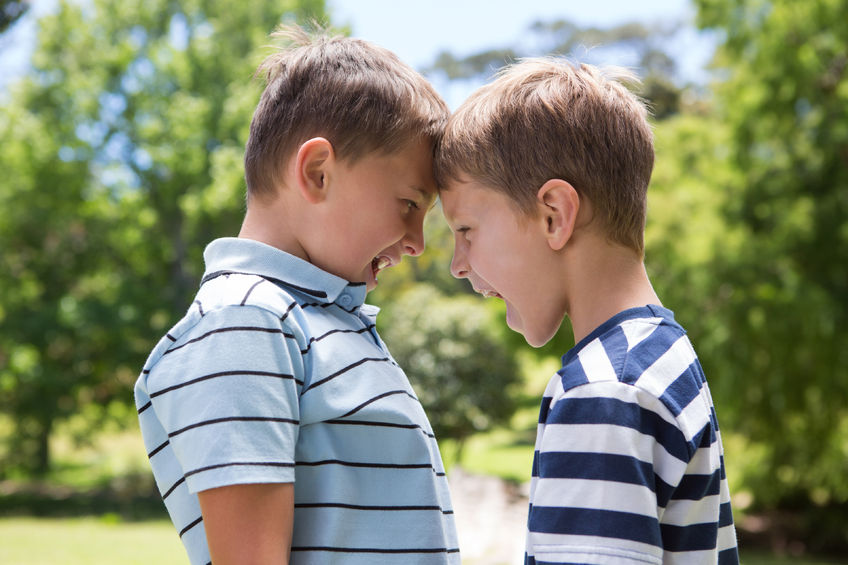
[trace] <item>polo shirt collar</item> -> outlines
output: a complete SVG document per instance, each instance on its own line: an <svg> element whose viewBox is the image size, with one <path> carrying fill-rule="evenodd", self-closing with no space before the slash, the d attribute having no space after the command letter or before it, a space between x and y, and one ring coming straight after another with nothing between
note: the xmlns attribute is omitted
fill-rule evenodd
<svg viewBox="0 0 848 565"><path fill-rule="evenodd" d="M206 271L203 278L203 282L220 275L238 273L258 275L275 282L279 282L303 293L322 303L337 302L346 309L359 308L364 302L367 291L365 283L352 283L325 271L306 261L272 246L250 239L230 237L218 239L209 243L204 252Z"/></svg>

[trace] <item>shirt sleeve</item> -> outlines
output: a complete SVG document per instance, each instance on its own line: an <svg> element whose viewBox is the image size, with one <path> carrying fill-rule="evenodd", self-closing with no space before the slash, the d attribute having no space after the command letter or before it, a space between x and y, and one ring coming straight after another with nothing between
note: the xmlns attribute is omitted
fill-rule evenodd
<svg viewBox="0 0 848 565"><path fill-rule="evenodd" d="M659 400L638 388L619 382L597 382L576 387L546 399L547 414L540 418L539 437L534 458L528 527L528 563L662 563L663 549L661 515L676 485L680 482L690 456L688 445L673 416Z"/></svg>
<svg viewBox="0 0 848 565"><path fill-rule="evenodd" d="M168 440L191 492L235 484L294 482L294 455L299 426L299 393L303 380L303 367L298 342L277 315L264 309L250 306L232 306L207 313L188 331L177 338L148 376L148 389L152 407L168 436Z"/></svg>

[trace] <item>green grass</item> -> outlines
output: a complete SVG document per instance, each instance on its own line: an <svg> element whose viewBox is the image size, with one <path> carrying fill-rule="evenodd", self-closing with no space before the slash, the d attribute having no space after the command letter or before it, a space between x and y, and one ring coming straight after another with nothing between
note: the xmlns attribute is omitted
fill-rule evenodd
<svg viewBox="0 0 848 565"><path fill-rule="evenodd" d="M7 565L132 565L136 564L183 565L187 564L187 557L171 524L167 520L123 523L109 515L98 518L43 519L29 518L0 518L0 563ZM840 565L847 562L822 558L798 557L782 557L742 550L742 565Z"/></svg>
<svg viewBox="0 0 848 565"><path fill-rule="evenodd" d="M0 518L0 563L7 565L98 565L131 564L184 565L188 562L185 552L171 523L163 521L123 523L108 515L100 518L46 519L26 518Z"/></svg>

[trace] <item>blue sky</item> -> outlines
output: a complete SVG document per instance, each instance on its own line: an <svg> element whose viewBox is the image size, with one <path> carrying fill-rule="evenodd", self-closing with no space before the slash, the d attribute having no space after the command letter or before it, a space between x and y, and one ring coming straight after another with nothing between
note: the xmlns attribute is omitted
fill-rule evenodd
<svg viewBox="0 0 848 565"><path fill-rule="evenodd" d="M530 25L539 20L566 19L584 26L608 27L625 22L681 22L681 31L675 36L673 52L680 55L681 74L686 80L705 81L704 68L713 52L713 39L707 34L696 32L694 25L695 8L690 0L499 0L434 0L414 2L395 0L327 0L335 25L349 24L354 36L372 41L396 52L404 61L419 69L428 66L443 49L458 55L466 55L491 47L513 46L522 42ZM436 82L436 86L452 107L456 107L475 85L449 85ZM607 61L614 64L627 64L627 61Z"/></svg>
<svg viewBox="0 0 848 565"><path fill-rule="evenodd" d="M606 27L629 21L654 22L681 22L681 30L674 39L674 52L680 54L681 74L689 80L704 81L703 69L712 54L713 42L709 35L696 32L693 25L695 9L690 0L501 0L427 0L414 2L401 0L326 0L334 23L351 27L353 35L372 41L392 50L413 67L420 69L429 65L443 49L458 55L466 55L491 47L501 47L521 44L530 25L537 20L567 19L581 25ZM0 89L13 77L25 70L35 31L33 17L27 17L0 39ZM451 107L456 107L475 85L441 83L434 79L435 84ZM33 12L37 14L50 9L56 0L35 0ZM626 65L628 61L607 61Z"/></svg>

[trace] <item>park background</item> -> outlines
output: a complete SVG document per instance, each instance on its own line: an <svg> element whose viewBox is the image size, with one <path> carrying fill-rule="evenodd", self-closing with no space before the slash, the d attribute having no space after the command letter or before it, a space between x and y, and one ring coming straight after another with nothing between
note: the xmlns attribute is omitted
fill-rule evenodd
<svg viewBox="0 0 848 565"><path fill-rule="evenodd" d="M743 563L848 563L848 212L848 0L709 0L630 3L597 1L591 14L574 2L441 2L408 4L387 1L91 0L37 3L0 1L0 563L182 563L186 560L154 487L137 428L131 389L148 351L188 307L202 272L202 249L211 239L237 233L244 207L242 151L261 85L251 74L269 49L268 34L279 21L319 21L393 49L429 77L453 107L504 63L523 56L555 54L595 63L625 64L643 77L639 93L652 107L658 157L650 189L646 264L658 293L689 331L709 380L720 419ZM429 411L448 465L463 490L490 483L520 503L530 467L539 397L561 356L573 343L567 323L548 346L534 351L503 325L503 304L474 296L447 272L453 242L438 210L427 220L428 251L388 272L368 301L384 308L377 325ZM468 565L516 562L492 548L465 552ZM434 50L412 50L426 36Z"/></svg>

